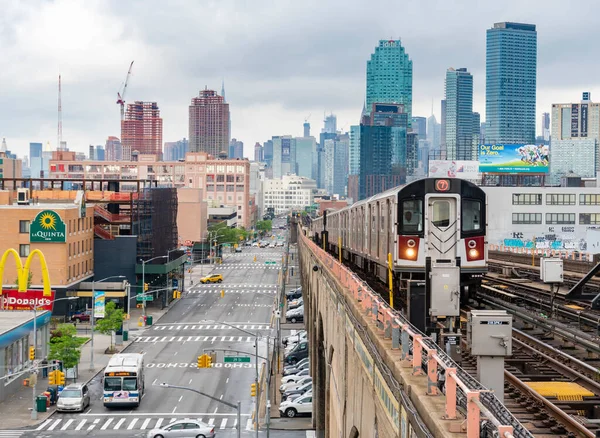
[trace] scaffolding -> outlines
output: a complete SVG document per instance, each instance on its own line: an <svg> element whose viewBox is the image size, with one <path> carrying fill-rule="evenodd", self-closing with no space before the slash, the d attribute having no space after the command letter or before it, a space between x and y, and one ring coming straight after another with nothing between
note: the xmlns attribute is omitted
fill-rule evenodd
<svg viewBox="0 0 600 438"><path fill-rule="evenodd" d="M132 215L134 219L134 233L138 235L137 252L139 258L146 259L167 254L169 250L178 246L177 213L178 204L176 188L151 188L142 190L137 202L134 206L135 210Z"/></svg>

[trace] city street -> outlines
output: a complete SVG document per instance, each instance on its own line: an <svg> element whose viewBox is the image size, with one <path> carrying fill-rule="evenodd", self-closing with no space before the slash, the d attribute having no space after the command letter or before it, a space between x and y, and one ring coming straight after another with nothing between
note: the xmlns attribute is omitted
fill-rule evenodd
<svg viewBox="0 0 600 438"><path fill-rule="evenodd" d="M15 431L13 435L0 433L0 438L5 436L24 437L77 436L146 436L148 430L167 425L172 421L188 418L197 418L214 426L219 436L234 437L237 422L235 409L190 391L156 386L163 383L193 388L234 404L241 400L242 412L242 436L252 436L254 399L250 394L250 386L255 377L254 352L254 338L250 333L257 333L261 336L275 335L271 328L272 311L284 247L268 248L243 247L243 253L225 253L223 265L195 266L193 275L194 284L157 324L132 333L136 340L125 352L142 352L145 358L145 392L140 406L135 409L106 409L102 403L101 374L89 384L93 403L83 414L56 414L31 431ZM239 353L225 353L216 349L238 350L252 355L250 363L224 363L224 356L234 356ZM217 358L211 368L197 369L197 356L210 352L214 348ZM223 282L219 284L199 284L200 270L203 275L223 274ZM306 432L271 431L274 437L306 437ZM259 340L259 356L266 356L266 337ZM259 359L259 373L263 361Z"/></svg>

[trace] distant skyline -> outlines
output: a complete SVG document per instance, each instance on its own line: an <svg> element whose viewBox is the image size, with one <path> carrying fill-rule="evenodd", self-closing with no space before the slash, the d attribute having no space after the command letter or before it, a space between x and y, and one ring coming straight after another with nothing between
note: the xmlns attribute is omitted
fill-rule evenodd
<svg viewBox="0 0 600 438"><path fill-rule="evenodd" d="M188 110L190 99L206 87L220 91L223 79L232 119L231 136L244 142L246 156L253 157L253 145L277 135L303 136L303 122L308 115L313 134L321 131L324 113L336 113L338 129L347 131L358 122L365 97L366 63L380 39L400 39L413 63L413 116L430 116L432 104L438 121L446 71L451 66L465 67L472 73L474 85L473 108L485 122L485 56L486 32L495 22L509 21L536 24L538 36L536 135L541 135L541 114L551 111L551 103L579 102L582 91L592 91L592 100L600 94L600 79L596 74L600 60L597 46L581 43L584 28L586 41L593 41L600 32L595 21L600 12L600 3L579 1L576 8L567 8L556 0L524 2L482 3L474 0L418 2L381 1L375 5L354 0L306 1L300 4L291 0L199 2L173 0L166 9L160 1L124 2L117 0L27 0L6 0L0 20L0 50L5 60L0 71L0 138L5 136L9 149L22 157L29 153L29 142L49 142L56 148L58 74L62 75L63 138L71 150L87 152L90 144L104 144L108 136L120 136L120 116L116 98L131 61L135 61L125 101L157 101L163 120L163 142L188 138Z"/></svg>

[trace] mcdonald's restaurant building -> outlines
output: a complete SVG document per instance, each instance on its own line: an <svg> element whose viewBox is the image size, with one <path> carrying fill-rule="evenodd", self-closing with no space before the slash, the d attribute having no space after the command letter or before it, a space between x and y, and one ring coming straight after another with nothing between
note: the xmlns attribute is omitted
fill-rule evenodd
<svg viewBox="0 0 600 438"><path fill-rule="evenodd" d="M0 254L5 254L0 261L0 273L3 268L2 288L15 288L17 273L15 259L5 252L9 249L15 249L23 264L30 263L30 277L27 289L42 289L43 285L42 267L47 267L52 290L56 291L55 299L65 297L67 289L74 289L82 282L92 278L94 271L93 249L94 245L94 228L93 206L86 206L84 202L78 205L72 202L17 205L12 203L9 196L5 196L6 192L0 192L0 215L2 219L0 227ZM56 303L54 313L60 315L68 314L71 301L64 300ZM43 253L43 261L35 254L30 255L36 248Z"/></svg>

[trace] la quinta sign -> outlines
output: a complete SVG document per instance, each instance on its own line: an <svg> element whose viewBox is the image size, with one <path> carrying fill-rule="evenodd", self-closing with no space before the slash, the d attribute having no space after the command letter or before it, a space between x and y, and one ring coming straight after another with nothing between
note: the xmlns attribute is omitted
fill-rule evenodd
<svg viewBox="0 0 600 438"><path fill-rule="evenodd" d="M30 225L30 242L57 243L62 243L66 242L66 226L64 222L56 212L51 210L45 210L38 213Z"/></svg>

